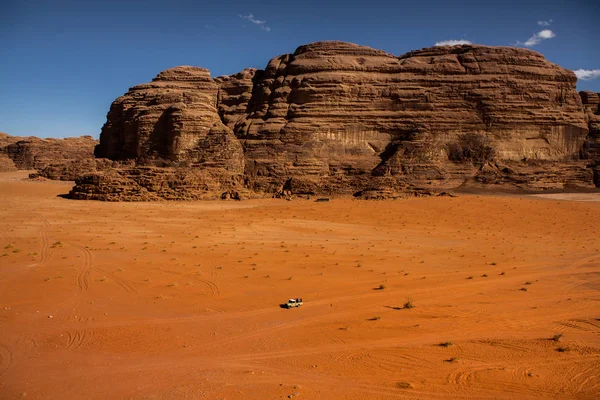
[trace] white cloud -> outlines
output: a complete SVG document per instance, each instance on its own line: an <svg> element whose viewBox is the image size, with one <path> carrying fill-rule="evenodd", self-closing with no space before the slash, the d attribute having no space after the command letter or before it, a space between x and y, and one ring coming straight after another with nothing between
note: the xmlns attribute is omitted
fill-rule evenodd
<svg viewBox="0 0 600 400"><path fill-rule="evenodd" d="M473 43L467 40L461 40L463 39L459 40L448 40L437 42L436 41L435 46L450 46L467 44L471 44Z"/></svg>
<svg viewBox="0 0 600 400"><path fill-rule="evenodd" d="M259 20L254 18L253 14L244 15L238 14L239 18L245 19L254 24L259 26L259 28L267 32L268 32L272 31L270 27L266 25L265 26L266 22L265 20Z"/></svg>
<svg viewBox="0 0 600 400"><path fill-rule="evenodd" d="M541 41L553 38L557 35L551 30L547 29L535 33L532 37L530 37L524 44L525 46L530 47L534 46L540 43Z"/></svg>
<svg viewBox="0 0 600 400"><path fill-rule="evenodd" d="M593 79L600 78L600 69L589 70L579 69L574 71L574 72L578 79L583 80L589 80Z"/></svg>
<svg viewBox="0 0 600 400"><path fill-rule="evenodd" d="M550 20L544 21L537 21L537 24L541 26L546 26L544 27L550 26L553 22L553 21L551 18Z"/></svg>

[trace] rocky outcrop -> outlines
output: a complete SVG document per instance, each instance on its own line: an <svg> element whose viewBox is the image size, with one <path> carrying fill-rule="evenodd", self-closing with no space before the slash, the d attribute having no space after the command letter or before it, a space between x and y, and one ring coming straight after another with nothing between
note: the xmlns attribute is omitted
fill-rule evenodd
<svg viewBox="0 0 600 400"><path fill-rule="evenodd" d="M594 181L596 186L600 187L600 94L583 90L580 94L582 100L589 129L589 132L582 150L582 158L589 159L590 161L590 166L594 172Z"/></svg>
<svg viewBox="0 0 600 400"><path fill-rule="evenodd" d="M264 70L248 69L234 75L211 79L207 70L194 67L178 67L160 73L151 83L135 86L112 104L95 155L119 161L134 160L138 165L177 166L234 176L237 183L243 177L245 187L257 193L280 193L287 184L286 193L339 195L361 194L378 197L381 193L416 192L421 187L445 189L468 183L506 185L537 189L558 188L573 184L590 187L594 186L589 160L596 157L594 129L595 111L585 111L573 73L549 62L541 54L526 49L472 45L433 47L397 56L371 48L343 42L319 42L299 47L294 53L274 57ZM592 109L593 95L586 95L586 109ZM92 190L95 180L87 184L87 192ZM134 173L130 170L119 175L130 177ZM214 189L219 193L225 186Z"/></svg>
<svg viewBox="0 0 600 400"><path fill-rule="evenodd" d="M16 137L0 133L0 170L11 170L15 169L28 170L36 169L41 170L53 164L59 164L76 161L79 162L86 160L93 163L94 157L94 147L99 143L90 136L85 136L73 138L57 139L42 139L35 137Z"/></svg>
<svg viewBox="0 0 600 400"><path fill-rule="evenodd" d="M247 198L256 197L255 193L250 193L244 186L240 175L228 173L221 170L184 167L175 168L169 167L164 168L156 167L135 167L112 169L102 172L84 175L78 178L75 186L69 194L69 198L85 200L120 201L192 200L212 199L221 198Z"/></svg>
<svg viewBox="0 0 600 400"><path fill-rule="evenodd" d="M218 87L207 69L185 66L174 68L161 72L152 82L132 87L128 93L116 100L112 105L100 136L100 142L95 152L96 156L119 161L124 160L135 160L141 164L193 166L197 168L219 168L239 174L243 172L243 148L229 127L223 124L216 108Z"/></svg>
<svg viewBox="0 0 600 400"><path fill-rule="evenodd" d="M69 160L58 163L51 164L40 170L29 175L30 178L42 177L48 179L66 181L74 181L79 177L86 174L101 172L126 167L128 166L122 163L106 159L82 159L78 160Z"/></svg>

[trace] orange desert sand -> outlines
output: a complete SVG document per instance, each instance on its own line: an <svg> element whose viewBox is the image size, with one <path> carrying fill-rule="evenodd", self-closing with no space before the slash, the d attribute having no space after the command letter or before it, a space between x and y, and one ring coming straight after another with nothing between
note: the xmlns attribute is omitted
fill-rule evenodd
<svg viewBox="0 0 600 400"><path fill-rule="evenodd" d="M600 195L552 196L476 196L416 198L396 201L331 200L328 204L305 200L285 201L117 203L71 201L56 196L68 192L73 183L26 181L27 172L0 173L0 399L70 399L330 399L455 398L459 399L600 398ZM303 297L305 306L287 311L278 305L291 297ZM410 298L414 308L403 308Z"/></svg>

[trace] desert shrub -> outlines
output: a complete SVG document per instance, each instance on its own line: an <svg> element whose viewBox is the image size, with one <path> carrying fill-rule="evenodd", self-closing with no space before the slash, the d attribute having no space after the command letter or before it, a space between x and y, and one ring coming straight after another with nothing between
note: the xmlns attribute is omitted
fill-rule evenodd
<svg viewBox="0 0 600 400"><path fill-rule="evenodd" d="M447 144L446 149L449 160L456 162L465 162L469 161L475 163L482 163L493 160L495 157L495 149L492 147L491 142L485 135L473 133L467 133L457 137L456 141Z"/></svg>
<svg viewBox="0 0 600 400"><path fill-rule="evenodd" d="M403 306L406 309L411 309L415 307L413 301L411 297L407 297L406 300L406 301Z"/></svg>
<svg viewBox="0 0 600 400"><path fill-rule="evenodd" d="M556 342L560 341L561 337L562 339L563 334L561 333L557 334L555 334L552 338L552 340Z"/></svg>
<svg viewBox="0 0 600 400"><path fill-rule="evenodd" d="M402 381L398 382L397 382L396 386L401 389L410 389L414 387L410 382Z"/></svg>
<svg viewBox="0 0 600 400"><path fill-rule="evenodd" d="M449 347L453 345L453 342L449 341L445 342L443 342L439 344L439 346L444 347Z"/></svg>

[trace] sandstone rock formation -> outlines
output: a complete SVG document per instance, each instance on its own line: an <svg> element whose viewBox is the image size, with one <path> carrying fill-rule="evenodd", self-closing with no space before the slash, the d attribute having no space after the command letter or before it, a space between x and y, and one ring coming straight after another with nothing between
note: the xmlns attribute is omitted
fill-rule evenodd
<svg viewBox="0 0 600 400"><path fill-rule="evenodd" d="M594 182L598 188L600 185L600 94L587 91L580 92L589 128L589 132L582 150L582 158L590 160L590 166L594 171Z"/></svg>
<svg viewBox="0 0 600 400"><path fill-rule="evenodd" d="M243 173L243 151L241 145L231 130L222 123L216 108L218 87L207 69L183 66L174 68L161 72L151 83L135 86L112 104L96 150L96 155L114 160L125 160L134 159L144 163L191 166L198 168L221 168L236 174Z"/></svg>
<svg viewBox="0 0 600 400"><path fill-rule="evenodd" d="M385 193L410 190L415 187L452 188L464 183L506 185L535 189L554 189L570 185L594 187L590 159L598 158L595 135L589 128L595 126L594 96L588 95L585 113L573 73L547 61L541 54L526 49L470 45L434 47L396 56L383 51L344 42L316 42L272 59L264 70L247 69L237 74L211 79L207 70L194 67L177 67L160 73L151 83L135 86L112 104L95 155L119 161L134 160L139 165L185 167L186 175L198 169L217 177L213 190L201 185L207 191L230 190L223 182L239 182L243 176L245 188L266 194L285 191L298 194L338 194ZM85 190L89 195L102 180L88 178ZM118 175L129 179L136 174L131 169ZM171 187L178 184L169 178Z"/></svg>
<svg viewBox="0 0 600 400"><path fill-rule="evenodd" d="M85 136L73 138L57 139L42 139L35 137L14 137L0 132L0 171L5 170L12 170L16 169L29 170L35 169L42 170L50 165L71 162L81 162L85 160L88 162L94 162L94 147L99 143L90 136Z"/></svg>

